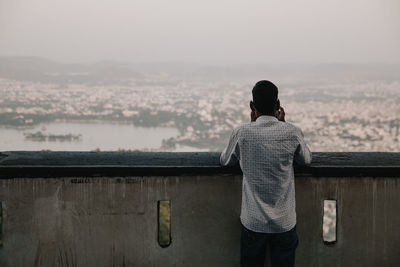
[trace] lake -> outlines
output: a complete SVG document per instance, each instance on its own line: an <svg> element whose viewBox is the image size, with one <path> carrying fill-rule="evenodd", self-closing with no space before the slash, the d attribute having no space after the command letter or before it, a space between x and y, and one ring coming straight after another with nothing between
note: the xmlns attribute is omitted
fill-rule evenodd
<svg viewBox="0 0 400 267"><path fill-rule="evenodd" d="M0 151L21 150L41 150L64 151L90 151L98 148L102 151L115 151L119 149L144 150L159 150L162 144L162 140L178 136L179 132L176 128L168 127L140 127L129 124L120 124L97 122L53 122L38 125L32 128L0 128ZM26 138L26 135L40 132L42 136L65 136L69 134L76 136L80 136L79 140L65 141L58 139L51 141L39 141ZM175 152L192 151L202 151L193 147L185 146L178 147Z"/></svg>

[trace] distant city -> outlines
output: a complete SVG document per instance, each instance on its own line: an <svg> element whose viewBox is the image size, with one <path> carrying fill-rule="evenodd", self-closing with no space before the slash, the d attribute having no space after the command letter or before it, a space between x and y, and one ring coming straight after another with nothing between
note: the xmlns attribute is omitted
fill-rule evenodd
<svg viewBox="0 0 400 267"><path fill-rule="evenodd" d="M400 151L400 65L359 65L341 64L319 65L264 65L220 67L181 63L135 64L116 62L103 62L90 65L64 64L38 58L0 58L0 129L13 128L22 131L27 140L42 142L45 149L46 142L78 142L86 137L84 132L70 132L63 135L44 131L32 132L34 126L58 121L67 122L94 122L115 123L117 132L119 124L130 124L142 127L177 128L177 135L164 138L158 148L147 149L153 151L176 151L177 147L189 147L196 151L222 151L233 128L250 120L249 102L251 98L251 88L258 79L270 79L278 85L281 104L285 109L287 121L301 127L312 151ZM95 149L101 150L103 144L99 144Z"/></svg>

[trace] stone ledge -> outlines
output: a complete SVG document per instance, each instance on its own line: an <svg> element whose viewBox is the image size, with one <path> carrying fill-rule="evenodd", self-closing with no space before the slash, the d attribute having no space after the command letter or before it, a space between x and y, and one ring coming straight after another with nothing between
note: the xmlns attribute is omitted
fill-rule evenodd
<svg viewBox="0 0 400 267"><path fill-rule="evenodd" d="M169 152L60 152L28 151L0 152L0 178L33 177L98 177L105 176L110 177L133 176L167 176L224 174L229 175L241 174L240 166L228 167L220 167L219 162L219 152L185 152L181 153ZM310 176L322 177L327 176L360 176L383 177L400 177L400 153L384 152L315 152L313 156L313 161L311 165L306 167L295 166L296 177Z"/></svg>

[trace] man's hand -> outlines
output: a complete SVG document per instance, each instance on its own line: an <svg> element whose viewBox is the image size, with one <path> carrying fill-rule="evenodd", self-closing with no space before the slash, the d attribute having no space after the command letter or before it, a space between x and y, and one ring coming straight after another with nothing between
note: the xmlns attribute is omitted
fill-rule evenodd
<svg viewBox="0 0 400 267"><path fill-rule="evenodd" d="M278 120L284 122L285 122L285 112L283 107L280 107L279 109L279 113Z"/></svg>

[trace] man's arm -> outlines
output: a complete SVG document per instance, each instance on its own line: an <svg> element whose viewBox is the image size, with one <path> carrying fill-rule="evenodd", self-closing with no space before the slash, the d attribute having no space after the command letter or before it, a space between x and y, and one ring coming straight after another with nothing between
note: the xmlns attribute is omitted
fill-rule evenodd
<svg viewBox="0 0 400 267"><path fill-rule="evenodd" d="M236 128L232 133L230 137L228 145L223 151L220 156L220 164L223 166L231 166L236 164L240 158L239 148L238 141L238 132Z"/></svg>
<svg viewBox="0 0 400 267"><path fill-rule="evenodd" d="M309 149L304 140L304 136L301 130L299 128L299 132L298 139L299 143L295 153L294 159L297 164L302 165L310 165L312 160L312 155Z"/></svg>

